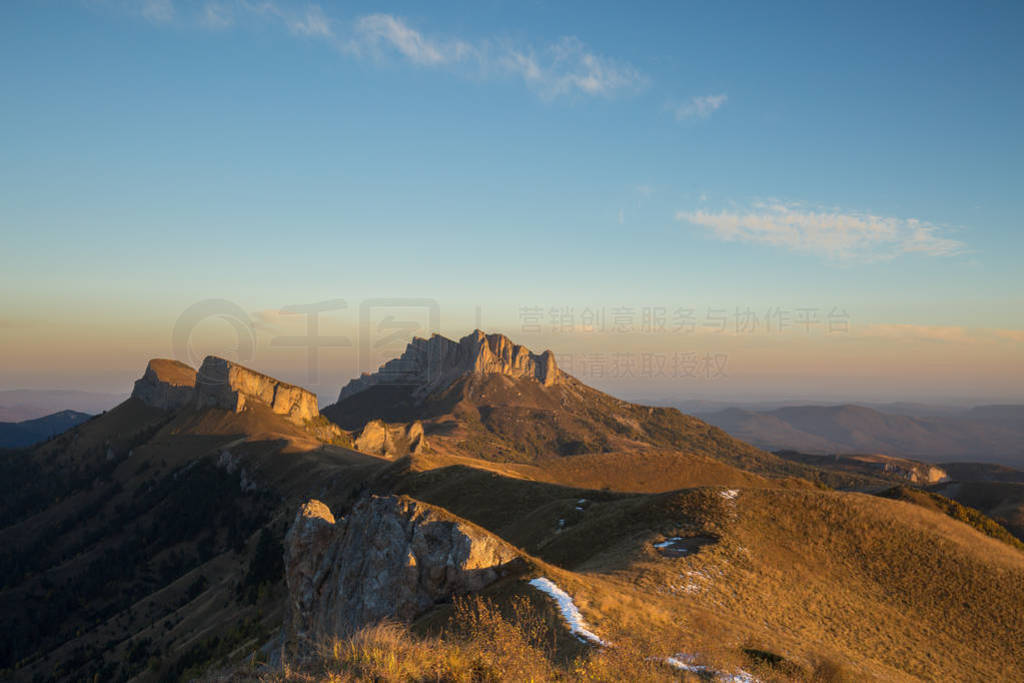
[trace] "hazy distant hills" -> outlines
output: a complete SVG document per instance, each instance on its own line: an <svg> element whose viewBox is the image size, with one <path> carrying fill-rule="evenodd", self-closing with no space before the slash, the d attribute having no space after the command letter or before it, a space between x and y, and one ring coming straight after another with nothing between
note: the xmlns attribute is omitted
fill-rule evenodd
<svg viewBox="0 0 1024 683"><path fill-rule="evenodd" d="M91 414L70 410L65 410L56 413L35 419L18 422L0 422L0 448L20 448L38 443L80 424L91 417Z"/></svg>
<svg viewBox="0 0 1024 683"><path fill-rule="evenodd" d="M73 390L46 390L14 389L0 391L0 421L9 422L19 422L50 415L62 411L68 410L93 414L97 414L112 408L127 398L127 393L108 393Z"/></svg>
<svg viewBox="0 0 1024 683"><path fill-rule="evenodd" d="M833 406L793 406L761 411L733 408L703 415L706 421L721 428L733 436L768 450L792 449L808 453L881 453L936 462L955 460L970 461L991 461L1014 465L1024 464L1024 405L981 406L947 416L913 416L885 412L858 405Z"/></svg>

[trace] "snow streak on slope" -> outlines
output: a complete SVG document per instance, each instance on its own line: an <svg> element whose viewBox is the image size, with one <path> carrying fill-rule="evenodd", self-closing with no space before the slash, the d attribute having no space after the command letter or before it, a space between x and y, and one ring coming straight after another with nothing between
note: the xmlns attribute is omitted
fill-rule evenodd
<svg viewBox="0 0 1024 683"><path fill-rule="evenodd" d="M604 646L608 644L587 628L585 621L569 595L547 578L541 577L529 581L530 585L546 594L554 600L558 606L562 617L566 622L573 634L582 641L597 645Z"/></svg>
<svg viewBox="0 0 1024 683"><path fill-rule="evenodd" d="M693 663L694 656L680 653L663 660L666 664L675 669L696 674L702 677L710 678L728 683L759 683L759 679L742 670L737 675L713 670L706 666Z"/></svg>

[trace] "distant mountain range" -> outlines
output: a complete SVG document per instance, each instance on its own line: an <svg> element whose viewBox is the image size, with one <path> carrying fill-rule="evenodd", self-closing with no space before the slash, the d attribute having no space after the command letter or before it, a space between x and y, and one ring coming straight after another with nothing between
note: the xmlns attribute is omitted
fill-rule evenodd
<svg viewBox="0 0 1024 683"><path fill-rule="evenodd" d="M111 409L126 399L128 395L124 393L107 393L87 391L58 389L54 390L14 389L0 391L0 421L11 422L19 422L46 416L65 410L95 414Z"/></svg>
<svg viewBox="0 0 1024 683"><path fill-rule="evenodd" d="M0 448L21 448L38 443L80 424L90 418L91 414L70 410L64 410L44 417L18 422L0 422Z"/></svg>
<svg viewBox="0 0 1024 683"><path fill-rule="evenodd" d="M1024 465L1024 405L977 406L951 415L915 416L885 412L858 405L833 406L792 406L760 411L737 408L730 408L702 415L704 420L723 429L731 435L767 450L790 449L813 454L849 453L875 453L914 458L936 463L953 460L974 462L987 461L1019 466Z"/></svg>

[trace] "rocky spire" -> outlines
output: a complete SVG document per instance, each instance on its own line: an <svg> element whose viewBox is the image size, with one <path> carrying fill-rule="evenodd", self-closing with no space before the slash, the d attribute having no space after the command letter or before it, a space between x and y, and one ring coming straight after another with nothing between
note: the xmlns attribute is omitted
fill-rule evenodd
<svg viewBox="0 0 1024 683"><path fill-rule="evenodd" d="M366 373L345 386L338 397L340 401L378 384L410 387L416 395L423 396L447 386L457 378L467 374L501 374L515 378L528 377L536 380L544 386L551 386L563 377L550 350L536 355L524 346L515 344L503 334L486 334L480 330L475 330L457 342L435 333L428 339L416 337L410 342L401 356L386 363L375 373Z"/></svg>

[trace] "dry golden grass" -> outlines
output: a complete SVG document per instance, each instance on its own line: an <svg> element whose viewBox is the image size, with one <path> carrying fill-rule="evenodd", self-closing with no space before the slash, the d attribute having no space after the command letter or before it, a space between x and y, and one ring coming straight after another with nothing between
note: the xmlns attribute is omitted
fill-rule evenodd
<svg viewBox="0 0 1024 683"><path fill-rule="evenodd" d="M454 682L503 681L680 681L680 674L669 667L647 647L626 639L612 647L586 650L580 656L569 658L560 653L556 643L559 636L552 629L552 624L539 614L530 600L518 596L502 606L486 598L474 597L456 601L445 630L438 636L415 635L407 627L393 623L384 623L366 628L345 639L334 638L323 643L315 656L298 665L282 666L259 677L264 682L328 681L334 683L353 681L449 681Z"/></svg>
<svg viewBox="0 0 1024 683"><path fill-rule="evenodd" d="M720 486L759 487L779 484L756 474L742 470L702 455L686 454L680 452L650 449L639 449L633 451L567 456L542 462L535 465L512 465L511 470L535 480L583 488L642 493L657 493L693 487L716 485Z"/></svg>
<svg viewBox="0 0 1024 683"><path fill-rule="evenodd" d="M398 485L406 493L442 506L485 527L564 572L551 578L574 597L600 635L615 640L624 634L651 642L671 634L665 655L674 647L696 654L720 670L754 667L744 650L761 650L781 657L789 664L771 675L793 678L908 680L918 679L1011 680L1024 674L1024 554L940 513L898 501L810 487L741 488L735 501L722 497L722 486L646 495L590 491L500 476L497 472L454 467L412 473ZM651 544L673 536L712 536L717 542L688 557L662 558ZM588 498L584 511L575 510L577 498Z"/></svg>
<svg viewBox="0 0 1024 683"><path fill-rule="evenodd" d="M818 489L806 483L761 477L700 456L635 451L569 457L531 465L488 463L442 452L397 463L310 441L309 434L263 412L184 414L164 425L165 418L130 402L80 429L79 444L103 445L104 428L122 430L127 425L165 426L112 473L126 497L146 479L225 448L244 459L248 474L286 498L326 489L328 500L346 501L356 490L405 493L480 525L534 556L531 566L570 593L592 629L615 647L596 649L582 646L569 636L551 603L517 579L491 588L484 597L438 608L431 613L446 618L429 628L381 625L325 645L313 660L288 665L266 675L267 680L452 680L679 680L661 661L681 651L720 671L748 670L763 680L1024 680L1024 554L938 512L904 502ZM239 615L242 606L228 605L228 590L243 565L234 558L232 568L208 567L226 583L181 610L185 620L164 634L161 621L146 626L149 599L132 623L96 633L113 639L124 632L142 632L164 647ZM676 535L709 537L715 541L684 557L663 558L651 544ZM294 511L291 499L275 512L284 525ZM66 444L61 457L76 457L82 446ZM736 497L722 496L724 485L739 489ZM665 487L712 485L658 493ZM697 434L713 443L716 433ZM283 609L283 601L260 609Z"/></svg>

